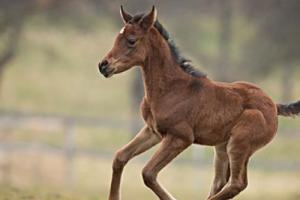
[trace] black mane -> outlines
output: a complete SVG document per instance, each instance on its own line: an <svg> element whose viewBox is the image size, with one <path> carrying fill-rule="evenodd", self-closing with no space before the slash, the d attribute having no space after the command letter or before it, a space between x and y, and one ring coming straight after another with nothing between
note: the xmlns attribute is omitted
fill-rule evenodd
<svg viewBox="0 0 300 200"><path fill-rule="evenodd" d="M176 61L180 66L183 71L193 76L198 77L206 77L206 74L196 69L192 64L190 60L185 58L182 54L179 49L176 45L174 41L170 38L170 34L168 32L158 20L157 19L154 25L154 26L162 36L167 42L174 57ZM143 13L133 16L129 23L136 23L140 21L140 20L144 15Z"/></svg>
<svg viewBox="0 0 300 200"><path fill-rule="evenodd" d="M176 45L174 41L174 40L171 39L169 34L167 31L158 20L157 20L154 25L154 26L159 32L167 42L175 59L180 66L183 71L196 77L205 77L206 75L206 74L198 70L192 65L191 61L185 58L181 53L179 49Z"/></svg>

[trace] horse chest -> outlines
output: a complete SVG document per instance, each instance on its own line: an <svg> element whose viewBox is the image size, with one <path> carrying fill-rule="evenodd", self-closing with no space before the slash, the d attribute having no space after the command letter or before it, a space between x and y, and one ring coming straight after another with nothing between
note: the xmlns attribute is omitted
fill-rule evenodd
<svg viewBox="0 0 300 200"><path fill-rule="evenodd" d="M163 135L166 130L168 126L168 118L166 119L161 119L163 118L158 116L160 116L159 113L155 112L155 111L146 100L144 100L141 105L141 110L143 118L148 127L152 129L155 132L161 134L159 135Z"/></svg>

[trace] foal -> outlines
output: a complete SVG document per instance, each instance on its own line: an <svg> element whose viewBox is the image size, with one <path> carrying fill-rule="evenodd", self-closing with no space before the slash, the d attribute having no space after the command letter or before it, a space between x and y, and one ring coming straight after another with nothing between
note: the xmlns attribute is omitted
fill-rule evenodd
<svg viewBox="0 0 300 200"><path fill-rule="evenodd" d="M204 145L215 146L215 175L210 194L208 200L222 200L231 199L247 187L247 166L250 156L257 150L271 141L277 131L277 115L292 116L300 113L300 102L288 105L275 104L260 88L252 84L244 82L224 83L212 81L204 74L195 70L187 60L181 56L173 41L169 37L168 33L157 20L157 10L153 7L150 13L132 16L121 8L120 12L125 24L117 37L112 49L99 65L100 72L106 77L125 71L134 66L141 66L144 81L145 93L141 107L142 115L146 124L133 140L117 152L113 162L113 172L109 200L120 200L120 183L123 169L126 163L133 157L147 150L160 142L160 147L144 168L142 173L145 184L162 200L176 200L157 180L158 173L179 154L194 143Z"/></svg>

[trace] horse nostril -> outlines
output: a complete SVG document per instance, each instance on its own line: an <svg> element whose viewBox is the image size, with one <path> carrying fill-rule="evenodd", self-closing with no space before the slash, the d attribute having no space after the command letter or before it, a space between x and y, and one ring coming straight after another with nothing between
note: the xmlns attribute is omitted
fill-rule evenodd
<svg viewBox="0 0 300 200"><path fill-rule="evenodd" d="M108 66L108 61L107 60L103 60L103 61L98 64L98 65L100 72L103 72Z"/></svg>
<svg viewBox="0 0 300 200"><path fill-rule="evenodd" d="M101 66L102 68L108 65L108 61L107 60L103 60L100 64L100 68Z"/></svg>
<svg viewBox="0 0 300 200"><path fill-rule="evenodd" d="M99 62L98 68L99 66L99 70L101 74L106 74L107 72L108 66L109 68L109 63L106 59L104 60L100 63Z"/></svg>

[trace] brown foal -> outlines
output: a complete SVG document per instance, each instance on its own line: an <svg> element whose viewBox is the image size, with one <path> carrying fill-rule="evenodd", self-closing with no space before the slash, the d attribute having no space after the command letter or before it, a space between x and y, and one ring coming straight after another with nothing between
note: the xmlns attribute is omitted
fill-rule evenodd
<svg viewBox="0 0 300 200"><path fill-rule="evenodd" d="M176 200L157 180L158 173L179 154L193 144L197 144L215 146L215 175L208 200L224 200L233 198L247 187L247 166L250 156L257 150L271 141L277 131L277 115L292 116L300 113L300 101L287 105L275 104L258 86L244 82L224 83L211 80L204 74L194 69L189 61L180 54L174 43L169 37L168 33L157 20L157 10L153 7L150 13L132 16L121 8L121 15L124 21L125 25L118 35L112 49L99 65L100 72L106 77L110 77L115 74L120 73L134 66L141 66L145 89L145 95L141 106L142 116L146 124L133 140L118 151L115 156L113 163L113 172L109 200L120 200L120 185L123 168L128 161L135 156L149 149L160 142L160 147L144 168L142 173L145 184L162 200Z"/></svg>

